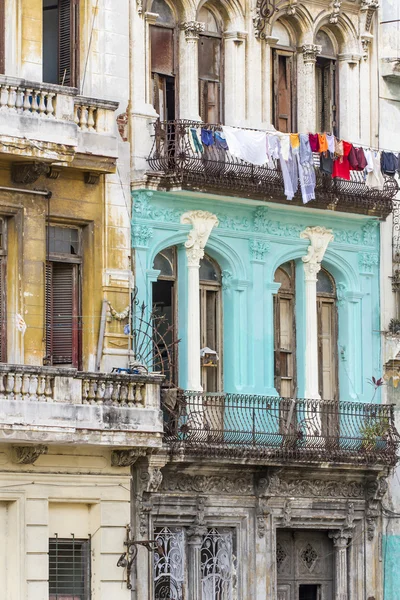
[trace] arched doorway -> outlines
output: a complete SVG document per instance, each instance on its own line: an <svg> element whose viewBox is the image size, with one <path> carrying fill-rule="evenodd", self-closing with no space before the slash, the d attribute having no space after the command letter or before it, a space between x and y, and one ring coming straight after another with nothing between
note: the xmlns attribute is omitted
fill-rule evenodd
<svg viewBox="0 0 400 600"><path fill-rule="evenodd" d="M338 358L337 347L338 333L336 295L336 286L333 278L324 268L318 273L317 286L317 304L318 326L319 388L319 392L322 399L327 400L338 400Z"/></svg>

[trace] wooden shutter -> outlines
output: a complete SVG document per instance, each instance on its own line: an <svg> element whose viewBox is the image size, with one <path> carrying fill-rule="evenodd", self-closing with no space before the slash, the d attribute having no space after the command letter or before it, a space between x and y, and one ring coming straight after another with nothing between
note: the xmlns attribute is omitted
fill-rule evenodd
<svg viewBox="0 0 400 600"><path fill-rule="evenodd" d="M273 50L273 82L274 104L274 125L280 132L288 133L292 131L293 127L293 122L292 115L294 110L293 77L293 56L291 53L275 50Z"/></svg>
<svg viewBox="0 0 400 600"><path fill-rule="evenodd" d="M5 0L0 0L0 73L3 74L5 73Z"/></svg>
<svg viewBox="0 0 400 600"><path fill-rule="evenodd" d="M338 135L337 119L338 93L337 76L336 61L331 59L319 58L316 65L316 77L317 127L318 131L325 132L331 132Z"/></svg>
<svg viewBox="0 0 400 600"><path fill-rule="evenodd" d="M220 123L222 120L222 103L221 84L222 62L222 43L220 37L214 37L200 36L199 44L198 59L199 85L199 110L202 120L207 123Z"/></svg>
<svg viewBox="0 0 400 600"><path fill-rule="evenodd" d="M221 122L221 91L220 84L217 82L199 79L199 86L200 114L202 121L206 123L217 124Z"/></svg>
<svg viewBox="0 0 400 600"><path fill-rule="evenodd" d="M337 399L337 335L336 312L335 301L327 298L321 298L317 299L318 315L319 353L319 385L321 398L325 400L333 400Z"/></svg>
<svg viewBox="0 0 400 600"><path fill-rule="evenodd" d="M151 26L150 29L151 53L151 70L153 73L157 73L168 76L174 76L174 33L173 29Z"/></svg>
<svg viewBox="0 0 400 600"><path fill-rule="evenodd" d="M59 51L58 62L59 84L69 86L78 86L79 46L79 0L59 0Z"/></svg>
<svg viewBox="0 0 400 600"><path fill-rule="evenodd" d="M79 305L78 284L78 266L74 264L51 262L46 264L46 363L54 365L71 365L78 368L79 348L79 342L78 309Z"/></svg>

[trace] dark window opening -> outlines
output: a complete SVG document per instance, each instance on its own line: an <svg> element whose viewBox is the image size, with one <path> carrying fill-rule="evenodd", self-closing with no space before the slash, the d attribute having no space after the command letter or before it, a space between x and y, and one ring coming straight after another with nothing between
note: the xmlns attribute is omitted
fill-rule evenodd
<svg viewBox="0 0 400 600"><path fill-rule="evenodd" d="M56 537L49 539L49 600L90 600L91 595L90 590L91 564L90 566L90 539L64 539Z"/></svg>
<svg viewBox="0 0 400 600"><path fill-rule="evenodd" d="M295 269L293 261L282 265L276 270L275 274L274 281L281 284L278 292L274 298L274 371L275 387L280 396L286 398L293 398L295 393L296 383L296 358L295 351L296 347L295 324Z"/></svg>
<svg viewBox="0 0 400 600"><path fill-rule="evenodd" d="M222 87L221 83L222 73L222 41L220 37L201 35L199 39L198 59L199 79L199 110L202 121L209 123L218 123L222 122Z"/></svg>
<svg viewBox="0 0 400 600"><path fill-rule="evenodd" d="M175 70L175 21L171 8L162 0L156 0L152 6L152 10L160 14L155 25L150 27L151 63L152 80L153 84L152 89L152 102L155 109L162 121L171 120L175 120L176 93Z"/></svg>
<svg viewBox="0 0 400 600"><path fill-rule="evenodd" d="M336 289L334 280L326 270L322 269L318 274L317 285L317 306L318 328L318 347L319 369L319 391L322 399L327 400L338 400L338 353L337 349L338 341L338 329L336 295Z"/></svg>
<svg viewBox="0 0 400 600"><path fill-rule="evenodd" d="M219 392L222 388L222 313L221 290L221 272L219 267L216 262L206 255L201 261L199 274L200 280L200 333L201 339L200 343L202 349L209 349L217 354L217 358L214 354L205 355L202 364L202 385L205 392Z"/></svg>
<svg viewBox="0 0 400 600"><path fill-rule="evenodd" d="M316 64L316 91L317 113L317 130L321 132L330 132L338 136L338 100L337 67L336 60L322 57L318 57Z"/></svg>
<svg viewBox="0 0 400 600"><path fill-rule="evenodd" d="M301 584L299 587L299 600L320 600L321 597L320 592L320 585L318 585L312 584L314 585L306 584Z"/></svg>
<svg viewBox="0 0 400 600"><path fill-rule="evenodd" d="M78 86L79 46L79 0L43 0L43 80L47 83L51 83L68 86Z"/></svg>

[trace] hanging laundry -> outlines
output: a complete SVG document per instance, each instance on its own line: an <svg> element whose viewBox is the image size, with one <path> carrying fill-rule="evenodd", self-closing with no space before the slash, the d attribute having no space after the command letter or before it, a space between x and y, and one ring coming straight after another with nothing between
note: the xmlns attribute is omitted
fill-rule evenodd
<svg viewBox="0 0 400 600"><path fill-rule="evenodd" d="M292 149L294 149L299 148L300 144L299 134L292 134L294 133L290 134L290 142Z"/></svg>
<svg viewBox="0 0 400 600"><path fill-rule="evenodd" d="M398 167L398 159L393 152L382 151L381 156L381 168L383 172L387 175L391 175L391 176L395 175L396 171Z"/></svg>
<svg viewBox="0 0 400 600"><path fill-rule="evenodd" d="M288 160L285 160L282 153L282 144L280 144L280 163L284 184L284 192L286 196L287 200L292 200L294 196L298 189L298 165L296 157L293 154L291 148L289 144L289 153ZM297 148L297 152L299 151Z"/></svg>
<svg viewBox="0 0 400 600"><path fill-rule="evenodd" d="M320 153L324 153L328 152L328 141L326 135L327 134L318 134L319 146L319 151Z"/></svg>
<svg viewBox="0 0 400 600"><path fill-rule="evenodd" d="M271 162L276 161L280 159L280 142L278 136L273 134L268 134L267 137L267 149L269 158L269 162Z"/></svg>
<svg viewBox="0 0 400 600"><path fill-rule="evenodd" d="M198 152L202 154L204 150L203 146L199 138L196 128L189 128L189 141L191 146L194 153Z"/></svg>
<svg viewBox="0 0 400 600"><path fill-rule="evenodd" d="M375 153L375 152L368 150L369 155L367 157L368 164L367 169L368 173L366 179L366 186L374 189L383 190L384 184L384 178L381 171L381 159L380 152ZM372 169L368 170L371 164L372 164Z"/></svg>
<svg viewBox="0 0 400 600"><path fill-rule="evenodd" d="M297 162L298 172L298 177L299 177L303 203L305 204L315 199L315 190L316 180L315 171L311 149L309 154L304 151L304 143L303 145L303 153L301 153L301 146L292 149L292 153ZM312 155L310 161L309 155ZM306 158L308 154L308 161ZM309 139L308 142L309 147Z"/></svg>
<svg viewBox="0 0 400 600"><path fill-rule="evenodd" d="M333 168L332 177L335 178L340 178L346 180L350 180L350 165L348 157L352 147L352 144L344 141L342 141L343 149L343 156L336 159L333 164Z"/></svg>
<svg viewBox="0 0 400 600"><path fill-rule="evenodd" d="M222 132L217 131L214 133L215 143L217 148L219 149L228 150L228 145L226 141L225 137Z"/></svg>
<svg viewBox="0 0 400 600"><path fill-rule="evenodd" d="M334 161L332 156L328 151L328 155L321 154L320 157L320 171L324 174L330 176L332 176L333 170L333 165Z"/></svg>
<svg viewBox="0 0 400 600"><path fill-rule="evenodd" d="M333 158L335 151L335 136L332 134L326 134L326 137L328 145L328 151L331 155Z"/></svg>
<svg viewBox="0 0 400 600"><path fill-rule="evenodd" d="M202 128L201 131L201 142L206 146L210 146L214 144L214 138L213 131L211 130L206 129Z"/></svg>
<svg viewBox="0 0 400 600"><path fill-rule="evenodd" d="M343 141L336 138L335 139L335 149L334 154L335 152L335 157L338 158L343 157L344 154Z"/></svg>
<svg viewBox="0 0 400 600"><path fill-rule="evenodd" d="M365 157L364 148L356 148L353 146L349 154L349 158L350 170L363 171L367 165L367 162Z"/></svg>
<svg viewBox="0 0 400 600"><path fill-rule="evenodd" d="M277 132L276 136L277 135L280 141L280 147L283 159L288 162L290 155L290 151L291 147L290 142L290 135L289 133L285 133Z"/></svg>
<svg viewBox="0 0 400 600"><path fill-rule="evenodd" d="M310 145L312 152L319 152L319 138L318 134L309 134L309 139Z"/></svg>
<svg viewBox="0 0 400 600"><path fill-rule="evenodd" d="M226 126L221 126L229 148L229 152L234 156L240 159L255 165L264 165L267 161L266 133L262 131L244 130L234 128Z"/></svg>
<svg viewBox="0 0 400 600"><path fill-rule="evenodd" d="M309 163L313 164L313 156L309 140L309 135L307 134L300 134L300 161L302 164Z"/></svg>

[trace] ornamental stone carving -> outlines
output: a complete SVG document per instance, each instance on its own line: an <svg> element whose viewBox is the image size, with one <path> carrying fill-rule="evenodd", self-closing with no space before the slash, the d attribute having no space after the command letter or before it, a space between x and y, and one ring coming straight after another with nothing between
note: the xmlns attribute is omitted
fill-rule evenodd
<svg viewBox="0 0 400 600"><path fill-rule="evenodd" d="M144 248L148 247L149 241L153 236L153 229L146 225L138 224L133 224L132 229L132 239L133 247L144 247Z"/></svg>
<svg viewBox="0 0 400 600"><path fill-rule="evenodd" d="M270 511L267 506L265 498L258 498L257 501L256 518L257 534L260 539L264 538L266 534L267 528L267 521L269 514L270 516Z"/></svg>
<svg viewBox="0 0 400 600"><path fill-rule="evenodd" d="M307 255L301 259L306 263L321 263L328 245L334 238L332 230L319 226L315 226L313 227L308 227L300 233L300 238L309 240L310 244L307 251Z"/></svg>
<svg viewBox="0 0 400 600"><path fill-rule="evenodd" d="M186 475L171 473L166 474L161 488L163 491L176 492L176 491L190 493L226 494L243 495L250 495L254 493L253 479L251 475L229 476L220 477L216 476L194 475Z"/></svg>
<svg viewBox="0 0 400 600"><path fill-rule="evenodd" d="M14 456L14 462L21 464L34 464L39 457L40 456L48 453L48 446L39 444L40 445L24 446L13 446Z"/></svg>
<svg viewBox="0 0 400 600"><path fill-rule="evenodd" d="M188 235L188 239L185 243L187 258L189 267L198 267L202 258L204 257L204 250L211 232L213 228L218 226L219 223L217 217L213 214L206 211L199 210L197 211L191 211L184 213L181 217L181 224L192 224L192 229Z"/></svg>
<svg viewBox="0 0 400 600"><path fill-rule="evenodd" d="M315 63L318 55L321 53L322 49L323 48L319 45L311 44L304 44L302 47L303 58L304 64L306 64Z"/></svg>
<svg viewBox="0 0 400 600"><path fill-rule="evenodd" d="M332 24L337 24L338 22L342 0L333 0L332 5L332 10L331 14L329 18L329 22Z"/></svg>
<svg viewBox="0 0 400 600"><path fill-rule="evenodd" d="M111 454L111 465L115 467L127 467L131 466L141 457L146 456L146 448L133 448L135 449L117 450L113 450Z"/></svg>
<svg viewBox="0 0 400 600"><path fill-rule="evenodd" d="M35 161L27 162L13 163L11 169L11 178L14 183L29 184L36 182L39 177L49 173L51 169L50 165L46 163Z"/></svg>
<svg viewBox="0 0 400 600"><path fill-rule="evenodd" d="M361 10L366 12L365 25L365 29L368 33L371 29L372 19L375 12L379 7L379 0L361 0Z"/></svg>
<svg viewBox="0 0 400 600"><path fill-rule="evenodd" d="M307 497L348 498L356 498L363 499L364 495L364 487L363 483L354 481L339 481L315 479L298 479L286 480L282 479L277 475L272 475L268 478L264 478L259 481L258 486L259 493L264 496L282 496Z"/></svg>
<svg viewBox="0 0 400 600"><path fill-rule="evenodd" d="M381 502L388 489L388 484L385 478L381 477L381 478L368 481L365 488L366 510L365 514L367 526L367 537L370 542L374 539L376 524L381 512Z"/></svg>
<svg viewBox="0 0 400 600"><path fill-rule="evenodd" d="M270 244L264 241L255 239L256 240L250 240L249 247L252 259L258 261L264 261L265 255L269 252L270 248Z"/></svg>
<svg viewBox="0 0 400 600"><path fill-rule="evenodd" d="M187 40L197 40L200 33L204 32L205 28L205 24L201 22L193 21L189 21L187 22L183 22L179 27L185 32L185 36Z"/></svg>
<svg viewBox="0 0 400 600"><path fill-rule="evenodd" d="M360 272L364 274L372 274L374 266L378 265L378 253L370 253L359 253L359 262Z"/></svg>

